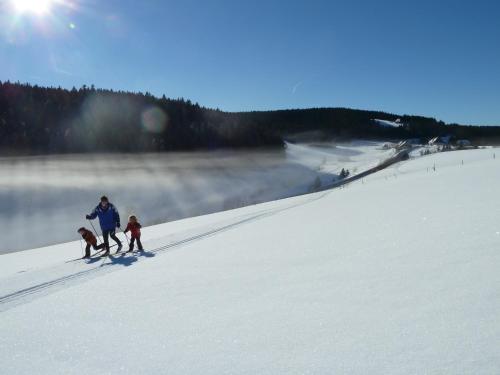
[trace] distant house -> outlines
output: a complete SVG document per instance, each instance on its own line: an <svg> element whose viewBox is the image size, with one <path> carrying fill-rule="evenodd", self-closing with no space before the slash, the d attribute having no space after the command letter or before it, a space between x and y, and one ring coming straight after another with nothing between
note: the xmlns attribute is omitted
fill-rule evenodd
<svg viewBox="0 0 500 375"><path fill-rule="evenodd" d="M407 149L412 147L412 145L407 141L409 140L405 140L398 143L396 147L397 150L402 150Z"/></svg>
<svg viewBox="0 0 500 375"><path fill-rule="evenodd" d="M428 141L428 145L431 146L435 145L439 143L440 143L440 141L439 137L435 137L433 138Z"/></svg>
<svg viewBox="0 0 500 375"><path fill-rule="evenodd" d="M417 145L421 144L421 140L418 138L412 138L400 142L396 145L393 147L397 149L397 150L410 149L414 146Z"/></svg>
<svg viewBox="0 0 500 375"><path fill-rule="evenodd" d="M442 137L436 137L431 139L428 143L428 145L433 146L442 146L449 145L450 141L452 137L450 136L444 136Z"/></svg>

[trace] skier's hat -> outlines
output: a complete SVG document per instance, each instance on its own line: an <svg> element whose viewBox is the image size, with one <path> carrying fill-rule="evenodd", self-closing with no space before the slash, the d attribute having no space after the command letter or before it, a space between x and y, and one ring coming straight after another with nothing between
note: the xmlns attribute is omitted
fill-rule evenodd
<svg viewBox="0 0 500 375"><path fill-rule="evenodd" d="M103 195L100 200L102 201L100 202L109 202L108 197L104 195Z"/></svg>
<svg viewBox="0 0 500 375"><path fill-rule="evenodd" d="M78 233L82 231L85 231L87 229L84 227L82 227L77 230Z"/></svg>

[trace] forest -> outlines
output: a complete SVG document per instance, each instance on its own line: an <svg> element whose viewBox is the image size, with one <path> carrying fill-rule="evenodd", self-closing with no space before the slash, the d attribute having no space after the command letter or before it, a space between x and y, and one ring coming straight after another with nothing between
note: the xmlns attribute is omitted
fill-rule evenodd
<svg viewBox="0 0 500 375"><path fill-rule="evenodd" d="M67 89L8 82L0 82L0 151L1 155L22 154L45 154L99 152L155 152L185 150L232 148L282 147L283 141L301 133L315 132L325 138L361 138L400 139L414 137L429 138L448 134L461 139L469 139L478 144L492 144L500 141L500 126L466 126L455 124L446 124L433 118L392 114L383 112L358 110L345 108L320 108L232 113L203 107L186 99L157 98L149 93L137 93L97 89L93 86ZM375 125L373 118L393 121L400 119L401 127L383 127Z"/></svg>

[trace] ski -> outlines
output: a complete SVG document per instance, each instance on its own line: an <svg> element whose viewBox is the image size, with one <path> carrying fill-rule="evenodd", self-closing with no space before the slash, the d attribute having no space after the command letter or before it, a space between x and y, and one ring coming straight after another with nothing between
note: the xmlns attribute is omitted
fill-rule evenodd
<svg viewBox="0 0 500 375"><path fill-rule="evenodd" d="M103 257L103 253L105 252L105 249L101 249L101 250L97 252L90 256L92 257L89 258L96 258Z"/></svg>
<svg viewBox="0 0 500 375"><path fill-rule="evenodd" d="M89 257L88 258L82 257L71 259L65 262L66 263L70 263L82 260L87 260L94 259L103 258L114 255L120 254L122 255L131 254L135 255L136 254L140 254L145 252L145 250L135 250L131 251L127 250L126 251L122 248L117 250L115 253L110 253L106 255L102 254L104 253L104 249L102 249L93 254ZM113 245L109 247L113 247L117 245Z"/></svg>
<svg viewBox="0 0 500 375"><path fill-rule="evenodd" d="M80 257L69 260L64 263L70 263L82 260L88 260L98 258L101 256L97 256L102 252L98 252L88 257Z"/></svg>

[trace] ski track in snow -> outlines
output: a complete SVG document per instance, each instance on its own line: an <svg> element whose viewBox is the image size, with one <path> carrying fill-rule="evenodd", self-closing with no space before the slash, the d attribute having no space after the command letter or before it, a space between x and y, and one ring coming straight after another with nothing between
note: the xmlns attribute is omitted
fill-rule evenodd
<svg viewBox="0 0 500 375"><path fill-rule="evenodd" d="M16 306L27 303L39 298L69 287L80 284L108 273L117 271L137 261L142 261L160 254L176 250L184 245L198 241L241 226L257 220L272 216L291 209L322 199L329 191L316 196L308 197L307 201L302 201L298 203L287 204L283 207L264 210L242 216L227 223L221 223L215 227L211 226L199 228L196 232L183 233L171 235L167 245L157 247L151 250L147 250L142 254L135 253L131 256L124 253L112 254L110 258L91 258L89 262L81 261L87 265L100 262L98 266L32 285L0 296L0 312L6 311ZM53 274L50 268L63 268L63 271L71 272L72 266L67 264L79 260L70 260L63 264L48 268L43 268L33 272L45 275ZM27 270L22 272L21 276L14 277L4 280L5 285L15 285L21 279L32 276L30 272ZM145 245L154 241L144 241Z"/></svg>
<svg viewBox="0 0 500 375"><path fill-rule="evenodd" d="M90 262L84 263L87 265L100 262L98 266L73 273L71 272L72 268L69 261L62 265L42 268L33 272L24 269L21 274L5 280L5 285L17 285L20 281L26 283L26 279L32 277L34 273L42 275L54 274L56 270L65 274L52 280L38 282L17 290L7 292L0 297L0 312L8 310L18 305L28 303L36 299L56 292L67 287L77 285L108 273L120 270L138 261L143 261L148 258L153 257L159 254L174 250L184 245L204 239L266 217L306 204L310 203L322 198L334 188L342 186L342 183L324 187L330 189L318 196L307 196L307 200L290 204L284 200L286 206L271 209L263 210L240 216L226 223L222 222L215 226L211 225L199 227L195 232L191 230L183 233L175 233L169 236L167 245L156 247L139 255L135 253L131 256L124 253L113 255L109 258L91 258ZM395 174L400 172L400 163L384 167L391 167ZM377 172L377 168L360 174L372 174ZM348 184L358 178L354 176L344 182ZM148 243L153 243L158 241L145 241L146 249Z"/></svg>

